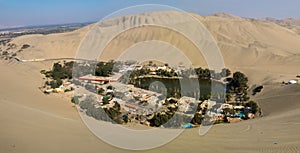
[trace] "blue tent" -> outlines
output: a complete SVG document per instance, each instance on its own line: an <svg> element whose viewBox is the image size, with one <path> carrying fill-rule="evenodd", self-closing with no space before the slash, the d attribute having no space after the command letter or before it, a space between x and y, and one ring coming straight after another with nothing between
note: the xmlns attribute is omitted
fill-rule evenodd
<svg viewBox="0 0 300 153"><path fill-rule="evenodd" d="M186 124L181 127L185 129L192 128L193 128L193 125L190 123Z"/></svg>
<svg viewBox="0 0 300 153"><path fill-rule="evenodd" d="M244 113L242 112L240 112L239 115L240 118L243 118L244 117Z"/></svg>

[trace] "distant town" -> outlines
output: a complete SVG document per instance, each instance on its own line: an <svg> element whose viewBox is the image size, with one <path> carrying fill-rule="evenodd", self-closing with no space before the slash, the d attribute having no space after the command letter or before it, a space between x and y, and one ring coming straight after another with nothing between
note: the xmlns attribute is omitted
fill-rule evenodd
<svg viewBox="0 0 300 153"><path fill-rule="evenodd" d="M248 78L242 72L236 72L232 74L230 70L225 68L220 73L206 68L195 68L193 69L182 66L171 67L166 63L155 63L151 61L148 63L140 64L134 61L128 61L124 62L118 61L101 62L91 61L82 61L79 59L67 59L69 62L63 61L54 63L51 70L42 70L45 80L41 89L46 94L59 94L64 96L68 95L71 96L71 101L83 112L87 115L99 120L103 120L113 122L120 124L135 123L153 127L180 128L188 128L200 125L204 123L229 123L252 119L256 117L262 116L262 112L257 103L250 99L248 94L255 95L263 90L263 86L257 86L250 90L248 84ZM20 46L12 43L10 38L2 38L0 41L0 58L4 60L15 60L19 62L44 61L48 59L42 59L22 60L16 55L32 46L29 44L24 44ZM220 91L211 91L211 85L216 85L226 90L225 94ZM287 81L283 81L282 84L287 85L299 83L299 78Z"/></svg>
<svg viewBox="0 0 300 153"><path fill-rule="evenodd" d="M0 29L0 38L13 38L24 35L33 34L41 34L45 35L55 33L60 33L73 31L81 28L85 26L94 23L92 22L88 22L86 23L76 23L64 24L46 25L25 26L6 28L4 28Z"/></svg>
<svg viewBox="0 0 300 153"><path fill-rule="evenodd" d="M46 94L63 94L74 91L74 95L71 100L78 108L82 112L98 120L110 121L120 124L135 123L153 127L178 128L188 128L201 125L203 123L231 123L254 118L261 115L261 111L256 102L250 100L248 93L249 88L247 84L248 80L246 76L240 72L231 73L229 69L224 69L220 72L216 72L212 70L200 68L192 69L181 66L172 67L167 64L156 64L151 61L145 64L139 64L133 61L122 62L118 61L100 62L89 63L85 62L66 61L55 63L50 71L44 70L40 71L45 77L45 82L41 89ZM212 93L208 88L203 91L194 88L190 91L185 90L181 90L182 86L179 82L185 79L198 81L200 87L202 81L206 85L210 86L212 82L216 82L220 85L224 85L225 93L220 92ZM255 92L260 92L263 87L258 87Z"/></svg>

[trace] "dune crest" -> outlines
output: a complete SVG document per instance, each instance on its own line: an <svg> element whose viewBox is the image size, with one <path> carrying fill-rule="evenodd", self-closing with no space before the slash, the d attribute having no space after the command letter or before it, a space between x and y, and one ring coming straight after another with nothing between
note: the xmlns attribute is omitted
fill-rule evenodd
<svg viewBox="0 0 300 153"><path fill-rule="evenodd" d="M205 25L218 44L223 55L227 67L234 71L242 71L248 76L251 84L264 85L264 90L255 97L265 113L263 118L251 120L234 124L222 124L214 126L206 136L197 135L198 129L187 130L175 140L164 146L146 152L237 152L300 152L299 131L299 107L300 89L299 85L283 86L278 82L291 79L299 74L300 56L300 35L295 31L275 23L241 18L225 14L218 14L214 16L207 16L203 17L195 14L191 14ZM0 131L0 152L79 152L133 152L126 150L122 150L111 146L96 138L82 122L69 100L58 97L44 95L38 88L44 81L39 70L48 69L53 65L52 61L44 62L24 63L12 61L0 61L1 78L0 83L2 87L0 91L0 118L2 127ZM70 58L74 57L82 39L88 31L94 24L72 32L46 35L27 35L15 38L12 42L18 45L29 44L31 47L18 54L18 57L25 59L44 58ZM102 23L108 31L115 28L118 23L124 22L128 24L151 23L151 20L147 20L147 16L166 16L165 20L158 18L162 22L170 22L172 15L180 12L153 12L107 20ZM173 34L164 36L157 31L146 30L142 38L137 38L136 41L160 37L175 44L177 35ZM107 54L106 60L113 58L113 54ZM181 43L181 48L192 48ZM184 15L177 22L184 22ZM124 33L123 37L127 37L131 34ZM115 49L113 45L106 50ZM198 66L206 65L199 62ZM119 43L121 48L126 46ZM192 54L186 54L193 58ZM197 57L194 61L200 60Z"/></svg>
<svg viewBox="0 0 300 153"><path fill-rule="evenodd" d="M268 69L268 73L263 73L250 79L253 83L275 81L281 81L297 74L296 68L300 63L300 35L290 29L271 22L266 22L241 18L231 15L223 13L202 17L195 14L191 14L203 24L213 36L217 43L223 55L226 66L234 70L239 70L244 71L248 76L256 71L260 74L261 68ZM93 26L93 24L83 28L72 32L46 35L33 35L21 36L13 40L17 44L28 43L34 46L19 56L26 59L31 58L46 58L69 57L75 57L76 51L81 41L84 37L87 31ZM104 26L107 31L112 30L122 23L126 25L139 24L146 23L151 24L154 15L156 20L166 23L171 22L168 20L173 20L172 15L181 16L175 21L179 23L185 21L185 14L173 11L165 12L155 12L121 17L105 20L99 25ZM177 40L176 35L169 35L161 36L159 32L151 32L145 28L143 37L138 38L133 41L139 41L159 37L166 40L172 41ZM113 53L105 55L106 61L115 58ZM205 62L202 62L194 64L198 66L205 66ZM128 33L122 36L122 38L130 37ZM283 62L288 68L282 69ZM202 61L204 60L194 59L190 61ZM111 46L111 50L115 50L115 46ZM190 46L181 46L184 48L190 48ZM193 58L190 54L188 57ZM120 48L125 47L121 45Z"/></svg>

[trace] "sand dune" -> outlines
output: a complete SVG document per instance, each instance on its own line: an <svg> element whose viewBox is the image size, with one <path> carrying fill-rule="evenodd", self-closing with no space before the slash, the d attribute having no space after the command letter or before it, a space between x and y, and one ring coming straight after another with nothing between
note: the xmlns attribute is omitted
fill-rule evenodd
<svg viewBox="0 0 300 153"><path fill-rule="evenodd" d="M191 14L205 25L216 41L223 55L226 66L234 70L240 70L246 73L250 78L252 84L275 82L280 82L284 80L291 79L299 73L297 67L300 63L300 35L289 29L274 23L241 18L223 13L202 17L195 14ZM140 27L123 33L114 39L106 48L101 59L104 60L116 59L125 50L129 48L132 44L149 40L154 40L166 42L172 44L182 51L195 66L201 66L205 67L208 65L200 54L199 56L195 48L177 34L161 28L155 29L155 27ZM71 32L59 34L41 35L30 35L18 37L13 41L17 44L27 43L32 45L33 47L23 52L20 56L25 59L32 58L45 58L68 57L75 57L81 40L83 40L86 32L95 25L90 25L79 30ZM123 19L122 17L105 21L101 24L106 26L106 30L115 30L121 27L121 25L137 24L138 25L144 22L152 23L149 16L157 16L159 21L154 22L168 23L174 20L169 16L183 16L178 18L178 22L184 21L184 16L176 12L158 12L154 13L149 13L142 15L129 16ZM181 53L173 56L174 61L181 57ZM166 48L157 44L153 49ZM166 49L172 50L172 46ZM157 53L152 56L158 57ZM254 73L258 73L258 75L253 76ZM137 51L139 48L135 48Z"/></svg>
<svg viewBox="0 0 300 153"><path fill-rule="evenodd" d="M260 104L264 112L264 117L256 119L233 124L223 124L214 126L205 136L198 136L198 129L187 130L176 139L168 144L153 150L148 150L144 152L218 152L257 153L270 152L287 153L300 152L299 131L300 124L299 85L281 86L277 82L293 78L299 73L300 57L300 36L294 31L276 24L241 18L223 13L204 17L192 14L204 24L217 42L224 57L225 64L234 71L238 70L246 73L252 84L265 84L263 92L254 97ZM45 96L38 88L43 82L42 76L38 71L48 68L52 64L48 62L23 63L0 61L1 78L0 99L0 119L1 123L0 138L0 152L20 152L24 153L37 152L79 152L132 152L113 147L103 142L94 136L82 122L76 110L69 101L58 96ZM19 56L26 59L41 58L74 57L80 42L92 25L79 30L67 33L44 35L30 35L18 37L12 41L17 44L29 44L33 47L23 51ZM144 29L131 32L144 32L141 39L154 38L175 43L177 35L174 33L164 37L162 30ZM113 23L123 21L117 18L105 23L108 27ZM134 24L134 17L128 17L128 22ZM111 58L116 55L111 51L106 58ZM200 59L193 59L193 54L188 54L192 62ZM197 66L205 66L205 62L199 62ZM130 33L124 33L123 37L129 37ZM175 12L167 12L168 17ZM113 45L106 50L114 49ZM126 48L125 44L118 47ZM116 38L117 43L121 38ZM185 48L184 43L180 48Z"/></svg>
<svg viewBox="0 0 300 153"><path fill-rule="evenodd" d="M76 110L68 100L54 96L46 96L37 88L41 83L42 80L39 74L39 68L41 65L37 63L14 63L0 62L1 73L1 78L0 99L1 111L0 118L2 125L0 132L1 136L0 141L0 152L81 152L114 152L131 152L113 147L103 142L93 135L82 122ZM299 105L296 100L300 98L299 85L294 86L276 87L266 87L263 92L257 96L257 100L266 112L266 116L262 118L234 124L224 124L215 126L204 136L199 136L197 128L186 131L176 139L168 144L153 150L143 151L146 152L236 152L247 152L251 153L256 152L299 152L299 140L300 135L299 130L300 122L299 117Z"/></svg>

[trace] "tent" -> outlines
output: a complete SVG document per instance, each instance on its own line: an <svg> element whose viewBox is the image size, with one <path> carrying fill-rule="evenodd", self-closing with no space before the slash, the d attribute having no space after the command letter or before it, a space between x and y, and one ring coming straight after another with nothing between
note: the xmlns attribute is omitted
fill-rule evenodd
<svg viewBox="0 0 300 153"><path fill-rule="evenodd" d="M298 82L295 80L291 80L287 83L290 84L296 84Z"/></svg>
<svg viewBox="0 0 300 153"><path fill-rule="evenodd" d="M193 128L193 125L190 123L186 124L181 127L184 129Z"/></svg>

